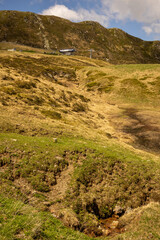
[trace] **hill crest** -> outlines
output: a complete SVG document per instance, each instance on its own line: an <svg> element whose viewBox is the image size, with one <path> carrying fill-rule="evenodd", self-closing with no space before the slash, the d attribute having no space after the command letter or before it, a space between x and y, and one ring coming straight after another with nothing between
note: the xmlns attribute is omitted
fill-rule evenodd
<svg viewBox="0 0 160 240"><path fill-rule="evenodd" d="M131 63L160 63L160 41L144 41L128 34L120 29L115 28L107 29L96 22L88 21L74 23L68 20L54 16L48 16L40 15L30 12L6 11L0 11L0 41L12 42L33 47L56 50L63 48L76 48L78 55L89 56L88 51L90 49L94 49L94 58L105 60L109 58L109 62L116 64Z"/></svg>

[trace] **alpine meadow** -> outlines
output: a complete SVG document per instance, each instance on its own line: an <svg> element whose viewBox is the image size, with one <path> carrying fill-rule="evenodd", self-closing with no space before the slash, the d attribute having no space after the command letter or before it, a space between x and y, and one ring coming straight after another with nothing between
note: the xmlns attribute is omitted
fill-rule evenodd
<svg viewBox="0 0 160 240"><path fill-rule="evenodd" d="M132 36L119 29L106 29L98 23L89 21L76 23L58 17L37 15L29 12L7 11L0 11L0 240L93 240L135 240L160 239L160 64L160 41L147 42ZM68 56L60 54L59 49L72 48L76 49L75 54ZM91 59L89 52L93 49Z"/></svg>

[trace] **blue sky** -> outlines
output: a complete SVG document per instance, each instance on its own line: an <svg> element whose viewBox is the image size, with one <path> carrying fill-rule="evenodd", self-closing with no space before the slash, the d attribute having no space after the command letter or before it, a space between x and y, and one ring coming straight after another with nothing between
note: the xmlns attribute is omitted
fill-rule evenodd
<svg viewBox="0 0 160 240"><path fill-rule="evenodd" d="M160 0L76 0L12 0L0 0L0 10L8 10L29 11L41 14L48 15L54 15L68 19L75 22L90 20L96 21L100 23L107 28L117 27L123 30L134 36L138 37L145 40L160 40Z"/></svg>

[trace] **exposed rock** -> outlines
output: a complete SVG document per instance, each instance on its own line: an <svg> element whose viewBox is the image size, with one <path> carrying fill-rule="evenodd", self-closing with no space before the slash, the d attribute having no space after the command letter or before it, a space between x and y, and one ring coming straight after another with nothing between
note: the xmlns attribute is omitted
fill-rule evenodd
<svg viewBox="0 0 160 240"><path fill-rule="evenodd" d="M57 143L58 141L58 139L57 138L53 138L53 142Z"/></svg>
<svg viewBox="0 0 160 240"><path fill-rule="evenodd" d="M111 230L112 229L115 229L118 225L119 222L117 221L113 221L110 225Z"/></svg>
<svg viewBox="0 0 160 240"><path fill-rule="evenodd" d="M104 235L108 236L111 232L109 229L102 229L102 231L103 235Z"/></svg>
<svg viewBox="0 0 160 240"><path fill-rule="evenodd" d="M120 206L118 205L117 204L113 210L114 214L119 215L119 216L123 214L124 213L124 209Z"/></svg>

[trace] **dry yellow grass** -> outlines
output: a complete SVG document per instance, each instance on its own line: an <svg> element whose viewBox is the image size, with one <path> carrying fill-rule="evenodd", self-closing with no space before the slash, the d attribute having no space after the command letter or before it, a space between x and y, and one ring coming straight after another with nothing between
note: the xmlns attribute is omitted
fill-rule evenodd
<svg viewBox="0 0 160 240"><path fill-rule="evenodd" d="M148 203L144 196L146 191L151 200L157 198L159 189L157 181L153 189L153 195L149 192L148 181L152 188L152 178L156 181L159 177L157 168L157 175L153 176L152 169L147 173L152 161L155 169L159 162L160 123L159 100L160 84L159 65L132 65L114 66L102 61L76 56L54 56L35 53L9 52L1 51L0 58L0 130L2 134L3 146L6 142L11 148L7 154L2 148L2 165L1 172L8 167L5 162L8 155L13 163L13 176L16 172L15 163L22 160L22 178L17 175L14 180L11 171L7 173L10 177L9 181L13 181L13 188L20 188L24 196L28 194L29 203L42 210L48 209L54 214L59 216L67 226L78 227L79 223L91 233L93 227L98 230L98 220L94 213L95 198L101 212L101 216L109 214L107 208L112 200L114 205L116 200L115 190L121 200L121 194L125 203L136 207ZM144 217L144 223L151 209L159 211L159 204L151 203L145 207L139 208L132 211L132 215L125 215L118 224L125 222L127 233L122 234L120 239L135 239L139 240L137 236L143 236L143 232L136 228L136 221ZM66 190L70 190L77 205L71 204L66 207ZM83 212L81 220L77 212L81 199L83 207L89 209L87 213ZM61 168L53 176L53 172L48 170L54 160L54 169L58 161ZM25 163L25 154L28 154L26 159L30 158L30 153L34 154L29 163L32 172ZM10 136L5 141L5 133L18 133ZM53 138L58 138L58 144L53 145ZM35 189L37 196L43 198L42 202L34 196ZM135 236L134 231L139 231L140 235ZM90 188L88 179L93 181ZM80 191L76 189L80 181ZM36 155L32 148L35 144ZM100 175L96 175L95 167ZM6 181L1 189L5 192L4 188ZM74 184L70 189L70 181ZM26 146L26 153L22 150ZM154 233L159 234L157 228ZM105 201L107 206L102 207ZM126 181L132 181L130 185ZM41 181L44 177L46 181ZM112 185L107 185L108 181ZM56 177L56 186L54 181ZM27 148L31 147L31 151ZM127 235L131 232L131 236Z"/></svg>
<svg viewBox="0 0 160 240"><path fill-rule="evenodd" d="M131 144L137 141L137 136L135 136L134 131L130 132L124 129L132 129L135 124L146 125L150 125L151 130L155 131L155 127L159 130L159 104L160 78L158 65L130 65L114 66L99 60L92 60L87 58L74 56L69 57L63 56L51 56L34 53L25 53L13 52L11 53L3 51L0 56L2 61L0 74L1 80L0 86L1 96L1 124L2 128L6 129L7 125L13 130L17 132L22 130L28 134L46 134L53 135L63 133L68 134L81 135L90 138L104 138L108 137L122 142ZM57 120L50 116L45 116L45 111L51 112L55 112L61 115L61 119ZM139 121L129 114L130 109L135 109L135 113L141 115ZM19 126L15 125L19 122Z"/></svg>

